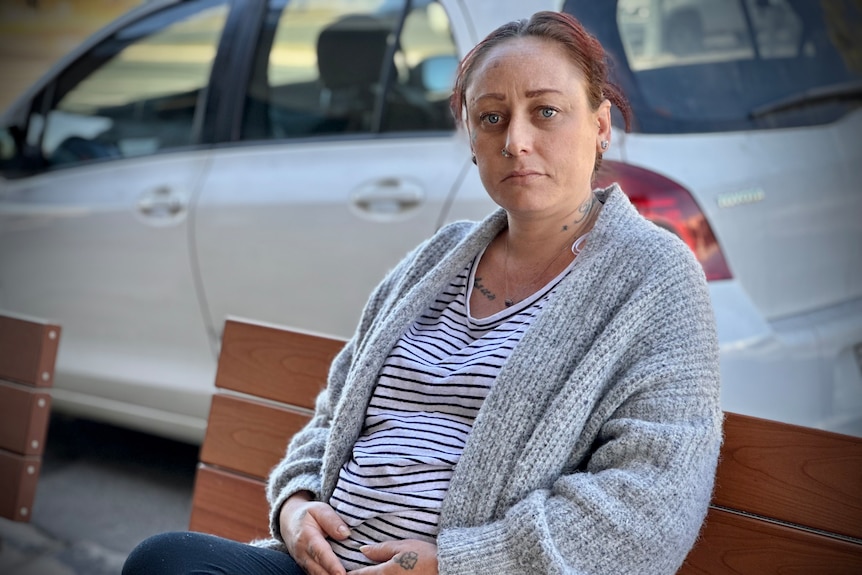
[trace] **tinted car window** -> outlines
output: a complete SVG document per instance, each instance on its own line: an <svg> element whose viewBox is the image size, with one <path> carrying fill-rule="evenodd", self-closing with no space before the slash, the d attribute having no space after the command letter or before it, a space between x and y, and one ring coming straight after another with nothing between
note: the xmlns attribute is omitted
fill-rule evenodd
<svg viewBox="0 0 862 575"><path fill-rule="evenodd" d="M41 164L48 167L75 164L89 160L138 156L192 144L196 141L196 132L213 61L228 11L226 0L198 0L156 13L132 24L98 45L65 71L44 93L36 110L47 104L48 112L30 115L27 132L27 149L41 157Z"/></svg>
<svg viewBox="0 0 862 575"><path fill-rule="evenodd" d="M453 129L446 102L452 84L457 57L446 14L438 3L431 1L363 0L350 3L336 3L326 0L288 2L272 0L269 7L258 46L245 104L242 139L290 138L330 134Z"/></svg>
<svg viewBox="0 0 862 575"><path fill-rule="evenodd" d="M13 160L17 151L16 145L11 130L7 129L0 130L0 166L7 162Z"/></svg>
<svg viewBox="0 0 862 575"><path fill-rule="evenodd" d="M568 1L564 9L577 16L607 47L614 61L614 77L632 102L636 131L655 133L702 132L814 125L834 121L859 105L862 94L862 6L853 0L825 0L819 3L808 0L619 0L615 2Z"/></svg>

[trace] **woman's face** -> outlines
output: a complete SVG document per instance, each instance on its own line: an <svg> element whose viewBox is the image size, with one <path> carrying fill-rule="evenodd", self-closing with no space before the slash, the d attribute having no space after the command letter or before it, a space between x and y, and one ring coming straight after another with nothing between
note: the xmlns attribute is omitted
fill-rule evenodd
<svg viewBox="0 0 862 575"><path fill-rule="evenodd" d="M528 216L565 216L578 208L590 196L593 167L602 140L610 140L610 103L605 101L594 111L589 104L583 75L560 45L552 41L529 37L508 40L492 49L478 65L466 90L467 127L472 150L476 157L481 179L492 199L510 213ZM512 155L506 158L502 153L503 147Z"/></svg>

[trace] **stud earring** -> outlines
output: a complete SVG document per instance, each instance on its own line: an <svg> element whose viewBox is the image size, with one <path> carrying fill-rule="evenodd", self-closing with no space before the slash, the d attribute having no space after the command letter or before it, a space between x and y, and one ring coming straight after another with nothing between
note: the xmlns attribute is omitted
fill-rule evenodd
<svg viewBox="0 0 862 575"><path fill-rule="evenodd" d="M606 151L608 149L609 145L609 141L607 140L602 140L600 144L602 151Z"/></svg>

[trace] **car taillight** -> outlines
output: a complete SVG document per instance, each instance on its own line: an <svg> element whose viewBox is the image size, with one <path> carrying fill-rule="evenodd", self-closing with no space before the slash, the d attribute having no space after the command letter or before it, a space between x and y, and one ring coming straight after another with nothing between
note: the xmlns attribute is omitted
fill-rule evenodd
<svg viewBox="0 0 862 575"><path fill-rule="evenodd" d="M616 181L641 214L658 225L676 234L691 248L703 268L708 281L730 279L732 276L708 221L688 190L679 184L655 172L632 165L610 160L604 160L595 182L596 187L605 187Z"/></svg>

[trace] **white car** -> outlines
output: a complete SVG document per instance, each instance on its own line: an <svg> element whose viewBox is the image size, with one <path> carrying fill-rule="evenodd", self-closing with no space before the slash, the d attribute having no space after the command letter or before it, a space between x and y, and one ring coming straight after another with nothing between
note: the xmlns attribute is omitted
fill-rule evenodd
<svg viewBox="0 0 862 575"><path fill-rule="evenodd" d="M791 0L723 2L732 31L710 33L689 53L663 36L674 12L699 2L650 0L491 1L425 0L152 0L103 29L62 61L3 115L0 136L0 310L58 321L63 327L54 391L54 409L193 442L203 439L223 321L233 315L347 337L372 287L406 252L449 220L482 217L492 209L462 136L455 131L446 105L456 61L494 27L541 9L569 10L596 34L614 58L613 75L631 101L635 122L631 134L615 128L602 180L618 180L644 214L679 234L696 252L710 281L722 352L723 405L726 410L862 436L862 192L859 42L850 32L860 21L848 0L823 13L820 3Z"/></svg>

